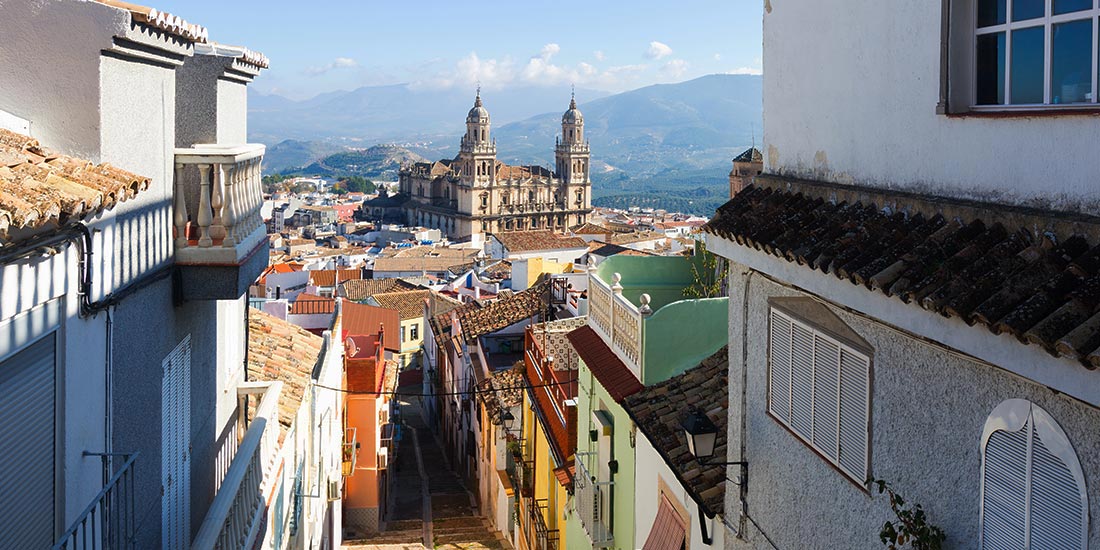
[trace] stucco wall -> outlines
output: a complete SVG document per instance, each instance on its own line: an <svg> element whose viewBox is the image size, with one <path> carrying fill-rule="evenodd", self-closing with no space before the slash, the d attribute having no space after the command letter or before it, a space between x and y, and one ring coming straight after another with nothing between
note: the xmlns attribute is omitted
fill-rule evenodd
<svg viewBox="0 0 1100 550"><path fill-rule="evenodd" d="M699 521L700 511L697 504L650 442L639 432L636 448L637 477L635 481L636 488L635 511L635 530L634 539L638 545L644 544L652 528L657 515L662 493L671 500L675 501L681 511L688 513L688 520L685 525L687 548L723 548L725 530L720 516L705 521L707 533L712 539L711 545L704 545Z"/></svg>
<svg viewBox="0 0 1100 550"><path fill-rule="evenodd" d="M1100 130L1095 116L985 118L937 116L935 109L939 97L941 2L886 2L867 0L766 0L763 19L764 113L765 171L845 183L891 187L958 197L1039 205L1096 213L1100 198L1094 184L1100 171L1100 157L1092 153Z"/></svg>
<svg viewBox="0 0 1100 550"><path fill-rule="evenodd" d="M978 540L980 485L980 443L984 422L995 407L1008 398L1029 399L1050 413L1064 430L1077 451L1087 481L1100 479L1100 455L1092 451L1100 442L1095 430L1100 411L999 369L965 359L861 317L830 306L830 310L872 346L871 445L870 475L887 480L909 501L922 504L929 517L948 534L947 548L975 548ZM748 513L781 548L877 548L879 528L891 515L886 497L870 494L842 475L766 414L768 298L772 296L798 296L803 294L756 275L746 282L747 276L735 265L731 276L730 341L730 396L745 395L743 416L737 406L730 409L730 449L743 448L749 466ZM1091 545L1100 544L1100 529L1093 521L1089 535ZM736 493L727 491L726 510L735 510ZM750 525L750 538L758 548L764 543ZM1091 518L1100 513L1100 502L1091 501ZM730 536L731 548L751 547Z"/></svg>

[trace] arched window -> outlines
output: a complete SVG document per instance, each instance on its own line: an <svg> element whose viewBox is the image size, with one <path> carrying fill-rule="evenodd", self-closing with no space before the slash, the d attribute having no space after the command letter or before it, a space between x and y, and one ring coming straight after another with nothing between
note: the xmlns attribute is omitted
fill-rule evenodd
<svg viewBox="0 0 1100 550"><path fill-rule="evenodd" d="M982 462L981 497L981 549L988 550L1046 548L1073 549L1087 549L1088 501L1083 473L1077 456L1065 433L1048 413L1033 403L1020 399L1010 399L997 406L986 421L981 442Z"/></svg>

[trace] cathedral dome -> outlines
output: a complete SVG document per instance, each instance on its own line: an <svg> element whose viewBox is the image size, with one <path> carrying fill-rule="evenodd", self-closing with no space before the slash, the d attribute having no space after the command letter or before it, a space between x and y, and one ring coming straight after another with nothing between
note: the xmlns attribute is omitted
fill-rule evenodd
<svg viewBox="0 0 1100 550"><path fill-rule="evenodd" d="M575 101L575 98L571 98L569 109L562 115L562 123L583 123L583 117L581 113L577 108Z"/></svg>
<svg viewBox="0 0 1100 550"><path fill-rule="evenodd" d="M467 120L472 122L482 118L487 119L489 118L489 113L483 106L480 96L480 91L478 91L473 108L469 111Z"/></svg>

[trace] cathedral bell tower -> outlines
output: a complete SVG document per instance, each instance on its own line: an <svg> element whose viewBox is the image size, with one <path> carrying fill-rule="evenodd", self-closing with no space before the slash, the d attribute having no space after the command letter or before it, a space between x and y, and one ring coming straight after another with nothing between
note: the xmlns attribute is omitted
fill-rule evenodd
<svg viewBox="0 0 1100 550"><path fill-rule="evenodd" d="M461 141L458 159L460 164L457 168L460 172L462 181L474 185L488 185L495 180L495 163L496 152L495 143L490 137L490 117L488 111L484 108L480 95L480 87L478 89L474 104L468 114L466 121L467 130Z"/></svg>
<svg viewBox="0 0 1100 550"><path fill-rule="evenodd" d="M569 109L562 115L562 134L557 141L555 152L557 172L562 182L569 185L578 184L583 184L589 181L589 160L590 156L589 145L584 137L584 129L583 116L577 108L574 95L571 99Z"/></svg>

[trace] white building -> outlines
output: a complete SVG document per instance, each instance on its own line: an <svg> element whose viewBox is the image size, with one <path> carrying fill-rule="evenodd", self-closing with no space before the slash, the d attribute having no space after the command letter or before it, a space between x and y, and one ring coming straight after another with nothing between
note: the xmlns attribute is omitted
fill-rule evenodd
<svg viewBox="0 0 1100 550"><path fill-rule="evenodd" d="M1095 213L1100 160L1090 150L1097 137L1096 104L1098 7L1092 2L929 2L911 4L796 0L764 3L764 172L719 210L705 228L708 249L730 260L730 396L728 461L747 461L748 483L728 490L725 508L731 510L727 547L877 548L884 521L898 521L886 496L865 486L868 477L884 480L946 534L946 547L1083 549L1100 545L1100 501L1087 485L1100 477L1094 450L1099 445L1100 387L1093 369L1100 361L1100 318L1094 316L1100 229Z"/></svg>

